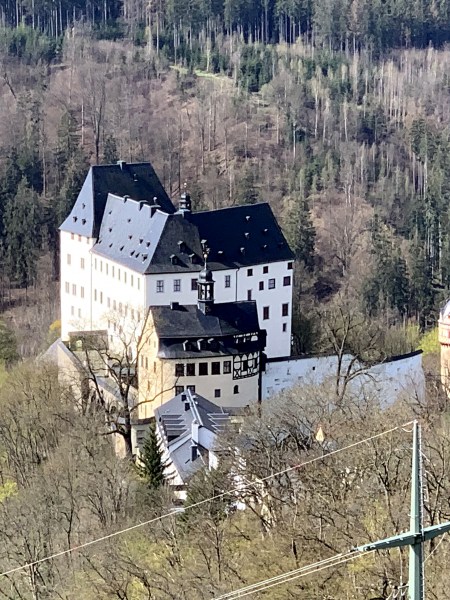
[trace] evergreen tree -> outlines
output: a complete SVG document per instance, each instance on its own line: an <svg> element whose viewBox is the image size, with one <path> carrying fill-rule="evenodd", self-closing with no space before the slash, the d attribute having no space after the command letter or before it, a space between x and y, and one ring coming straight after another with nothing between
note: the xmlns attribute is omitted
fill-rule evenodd
<svg viewBox="0 0 450 600"><path fill-rule="evenodd" d="M116 139L112 134L107 134L104 139L103 148L103 160L105 164L111 164L115 163L119 160L119 156Z"/></svg>
<svg viewBox="0 0 450 600"><path fill-rule="evenodd" d="M41 244L39 228L40 224L39 213L40 215L38 194L30 188L25 176L19 184L15 197L9 200L6 206L4 219L5 233L5 264L7 273L10 278L15 280L21 285L27 287L35 280L39 250Z"/></svg>
<svg viewBox="0 0 450 600"><path fill-rule="evenodd" d="M293 199L291 208L288 214L286 229L286 235L291 248L299 261L303 262L307 270L312 271L314 267L315 253L315 244L316 234L312 219L308 200L303 197Z"/></svg>
<svg viewBox="0 0 450 600"><path fill-rule="evenodd" d="M151 489L156 489L163 485L165 478L164 472L165 468L165 465L163 461L161 446L156 434L156 425L154 421L149 425L149 430L144 442L140 459L140 464L138 464L138 470L141 476L146 480L147 486Z"/></svg>
<svg viewBox="0 0 450 600"><path fill-rule="evenodd" d="M418 316L420 327L424 329L433 310L434 304L435 292L432 283L432 278L431 265L422 245L417 240L412 244L411 251L411 308Z"/></svg>

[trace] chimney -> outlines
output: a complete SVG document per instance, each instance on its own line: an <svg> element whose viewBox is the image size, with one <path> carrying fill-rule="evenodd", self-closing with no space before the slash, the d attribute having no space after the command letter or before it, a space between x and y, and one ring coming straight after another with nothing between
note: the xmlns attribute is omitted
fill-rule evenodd
<svg viewBox="0 0 450 600"><path fill-rule="evenodd" d="M123 171L125 168L127 164L126 161L120 160L119 161L118 159L117 164L120 168Z"/></svg>

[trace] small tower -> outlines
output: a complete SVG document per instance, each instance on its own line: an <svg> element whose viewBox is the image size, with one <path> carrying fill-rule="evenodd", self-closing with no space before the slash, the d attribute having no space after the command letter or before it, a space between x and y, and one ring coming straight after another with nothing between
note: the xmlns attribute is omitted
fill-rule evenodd
<svg viewBox="0 0 450 600"><path fill-rule="evenodd" d="M205 266L199 274L197 286L198 290L198 308L205 314L209 314L211 311L214 304L214 282L211 270L207 266L205 262Z"/></svg>
<svg viewBox="0 0 450 600"><path fill-rule="evenodd" d="M183 214L184 215L191 212L192 205L191 204L191 199L190 195L187 191L187 186L185 182L184 186L184 190L180 197L179 208L179 212Z"/></svg>
<svg viewBox="0 0 450 600"><path fill-rule="evenodd" d="M441 383L448 396L450 396L450 299L442 309L441 308L438 327L439 327L440 358L441 366Z"/></svg>
<svg viewBox="0 0 450 600"><path fill-rule="evenodd" d="M207 260L210 250L205 239L201 241L202 245L204 261L204 267L199 274L197 285L198 293L198 308L205 315L210 313L214 304L214 282L212 272L207 266Z"/></svg>

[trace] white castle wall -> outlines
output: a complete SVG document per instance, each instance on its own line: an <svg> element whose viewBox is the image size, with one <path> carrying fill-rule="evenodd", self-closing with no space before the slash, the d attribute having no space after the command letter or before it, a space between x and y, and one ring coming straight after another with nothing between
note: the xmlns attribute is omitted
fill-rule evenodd
<svg viewBox="0 0 450 600"><path fill-rule="evenodd" d="M425 395L425 379L422 364L422 352L418 351L405 355L392 358L365 370L359 375L353 379L350 385L353 392L363 392L369 395L376 395L384 406L390 405L401 396L423 399ZM337 373L337 356L318 356L316 357L293 357L287 360L269 361L262 376L262 399L267 400L279 393L300 384L307 385L319 385L333 380ZM343 371L351 359L351 355L345 355L343 365ZM355 364L355 369L361 369L361 364Z"/></svg>

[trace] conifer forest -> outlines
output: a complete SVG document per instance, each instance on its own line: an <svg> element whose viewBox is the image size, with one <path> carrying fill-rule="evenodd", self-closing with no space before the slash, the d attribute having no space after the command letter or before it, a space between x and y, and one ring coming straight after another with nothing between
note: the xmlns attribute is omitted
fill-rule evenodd
<svg viewBox="0 0 450 600"><path fill-rule="evenodd" d="M443 0L0 0L0 600L211 600L235 589L347 550L356 544L400 533L408 528L410 434L402 430L307 469L301 487L295 475L272 480L243 499L253 507L240 512L229 496L196 505L226 489L243 460L249 477L259 478L322 454L325 450L314 437L316 424L321 422L334 449L418 417L424 426L426 520L431 525L450 518L450 427L447 396L437 383L436 327L441 307L450 296L450 2ZM98 407L75 410L72 390L63 386L52 368L31 362L58 337L59 227L71 210L90 165L150 161L175 204L186 183L195 211L263 201L269 202L296 256L293 316L293 354L352 352L369 362L426 347L427 399L423 406L404 401L382 412L375 398L356 399L349 392L330 408L328 389L298 389L280 396L267 410L251 412L242 429L227 432L220 469L195 474L186 501L194 509L176 513L164 479L158 442L150 436L145 445L147 455L141 468L115 457ZM405 550L373 555L253 596L259 600L388 599L407 571L408 555ZM448 598L449 545L445 536L440 547L427 548L427 599ZM39 563L41 558L168 512L174 511L167 519L60 558ZM246 440L239 458L227 451Z"/></svg>

